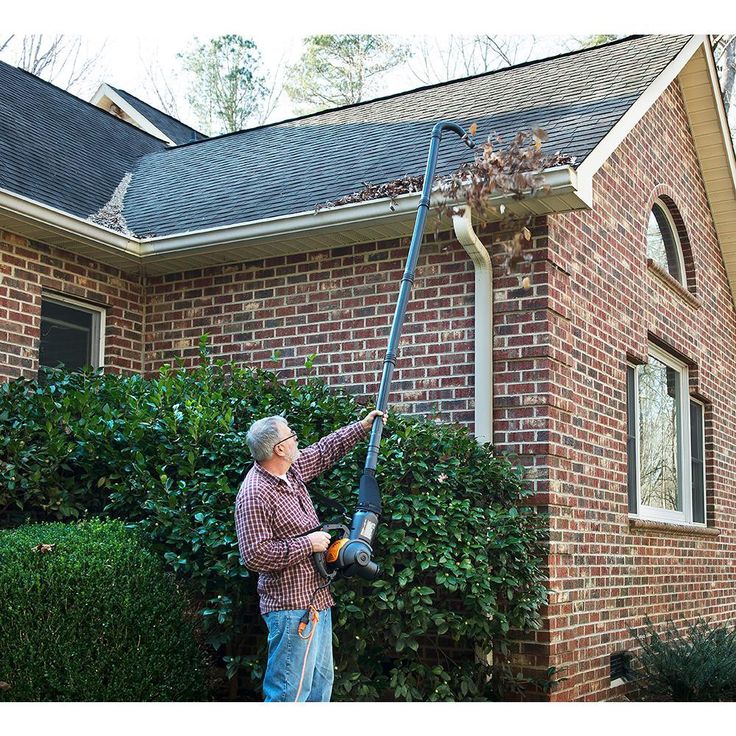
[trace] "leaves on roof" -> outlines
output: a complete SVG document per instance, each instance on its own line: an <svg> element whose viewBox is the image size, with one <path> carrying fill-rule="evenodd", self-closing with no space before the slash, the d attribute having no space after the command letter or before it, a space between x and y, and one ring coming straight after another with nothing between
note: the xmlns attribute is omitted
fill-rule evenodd
<svg viewBox="0 0 736 736"><path fill-rule="evenodd" d="M126 221L123 215L124 198L132 178L132 173L126 173L122 180L118 185L109 201L96 213L87 218L88 221L108 228L116 231L128 236L132 236L135 234L128 229Z"/></svg>

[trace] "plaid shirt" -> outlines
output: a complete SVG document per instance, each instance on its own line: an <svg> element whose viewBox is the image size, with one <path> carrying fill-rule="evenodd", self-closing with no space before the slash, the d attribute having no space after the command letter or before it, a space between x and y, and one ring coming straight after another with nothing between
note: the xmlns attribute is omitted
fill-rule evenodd
<svg viewBox="0 0 736 736"><path fill-rule="evenodd" d="M259 572L258 588L261 615L276 610L295 609L306 609L315 590L324 582L313 566L311 544L305 536L299 536L318 527L320 522L306 488L305 483L328 469L354 447L367 433L359 421L340 429L301 451L299 457L287 472L288 482L268 472L257 462L247 474L236 497L235 510L236 529L241 557L246 567ZM319 611L334 605L334 600L326 587L317 593L314 604Z"/></svg>

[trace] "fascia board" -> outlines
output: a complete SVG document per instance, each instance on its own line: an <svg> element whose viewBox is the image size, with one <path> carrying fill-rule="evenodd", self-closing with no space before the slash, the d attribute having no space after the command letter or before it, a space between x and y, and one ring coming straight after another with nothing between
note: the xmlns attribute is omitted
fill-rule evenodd
<svg viewBox="0 0 736 736"><path fill-rule="evenodd" d="M736 200L736 155L734 151L734 146L720 88L720 84L717 71L712 47L710 43L706 43L704 48L707 65L720 127L721 131L721 135L731 175L731 181L733 188L733 195Z"/></svg>
<svg viewBox="0 0 736 736"><path fill-rule="evenodd" d="M92 100L92 104L98 105L99 101L106 97L122 110L142 129L146 132L172 146L177 145L170 138L155 126L139 111L118 94L115 90L105 83L103 83L95 94Z"/></svg>

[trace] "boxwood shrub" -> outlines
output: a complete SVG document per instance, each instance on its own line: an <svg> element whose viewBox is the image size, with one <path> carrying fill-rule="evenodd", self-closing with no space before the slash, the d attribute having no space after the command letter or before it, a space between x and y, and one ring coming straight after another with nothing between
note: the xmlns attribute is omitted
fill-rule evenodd
<svg viewBox="0 0 736 736"><path fill-rule="evenodd" d="M229 680L228 698L258 699L265 657L265 628L258 614L255 578L240 562L232 514L239 483L252 464L244 437L252 420L275 413L286 416L303 446L366 414L367 408L318 379L280 380L277 373L210 361L203 345L201 366L191 370L166 367L154 378L105 374L49 372L41 383L20 379L0 387L0 524L13 525L25 519L74 518L101 513L122 519L135 528L197 596L207 639ZM385 572L376 582L346 581L336 583L335 631L337 674L333 698L345 700L462 700L501 697L508 672L501 666L511 631L528 631L540 625L539 610L547 599L543 573L544 523L529 503L521 470L487 445L479 445L465 428L391 414L382 442L377 475L383 498L384 512L376 539L376 558ZM365 442L309 486L343 504L351 516L365 454ZM317 506L323 519L334 519L334 512ZM484 656L493 649L495 666Z"/></svg>
<svg viewBox="0 0 736 736"><path fill-rule="evenodd" d="M196 641L194 621L172 575L165 570L161 558L143 547L137 535L118 521L91 520L72 524L56 523L29 524L13 530L0 530L0 683L0 700L23 701L169 701L206 699L207 657Z"/></svg>

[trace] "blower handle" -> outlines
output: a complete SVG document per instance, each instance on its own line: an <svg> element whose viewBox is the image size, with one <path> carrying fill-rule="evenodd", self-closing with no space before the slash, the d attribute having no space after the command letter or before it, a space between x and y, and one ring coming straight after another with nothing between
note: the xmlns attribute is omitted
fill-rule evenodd
<svg viewBox="0 0 736 736"><path fill-rule="evenodd" d="M329 571L328 572L325 559L327 552L314 552L312 558L315 567L320 576L328 580L334 579L337 574L337 570ZM325 524L312 530L308 533L315 531L321 531L329 533L334 530L338 530L342 532L342 536L337 539L341 539L349 536L349 530L344 524L331 523L333 524ZM334 544L338 540L333 540L330 545Z"/></svg>

